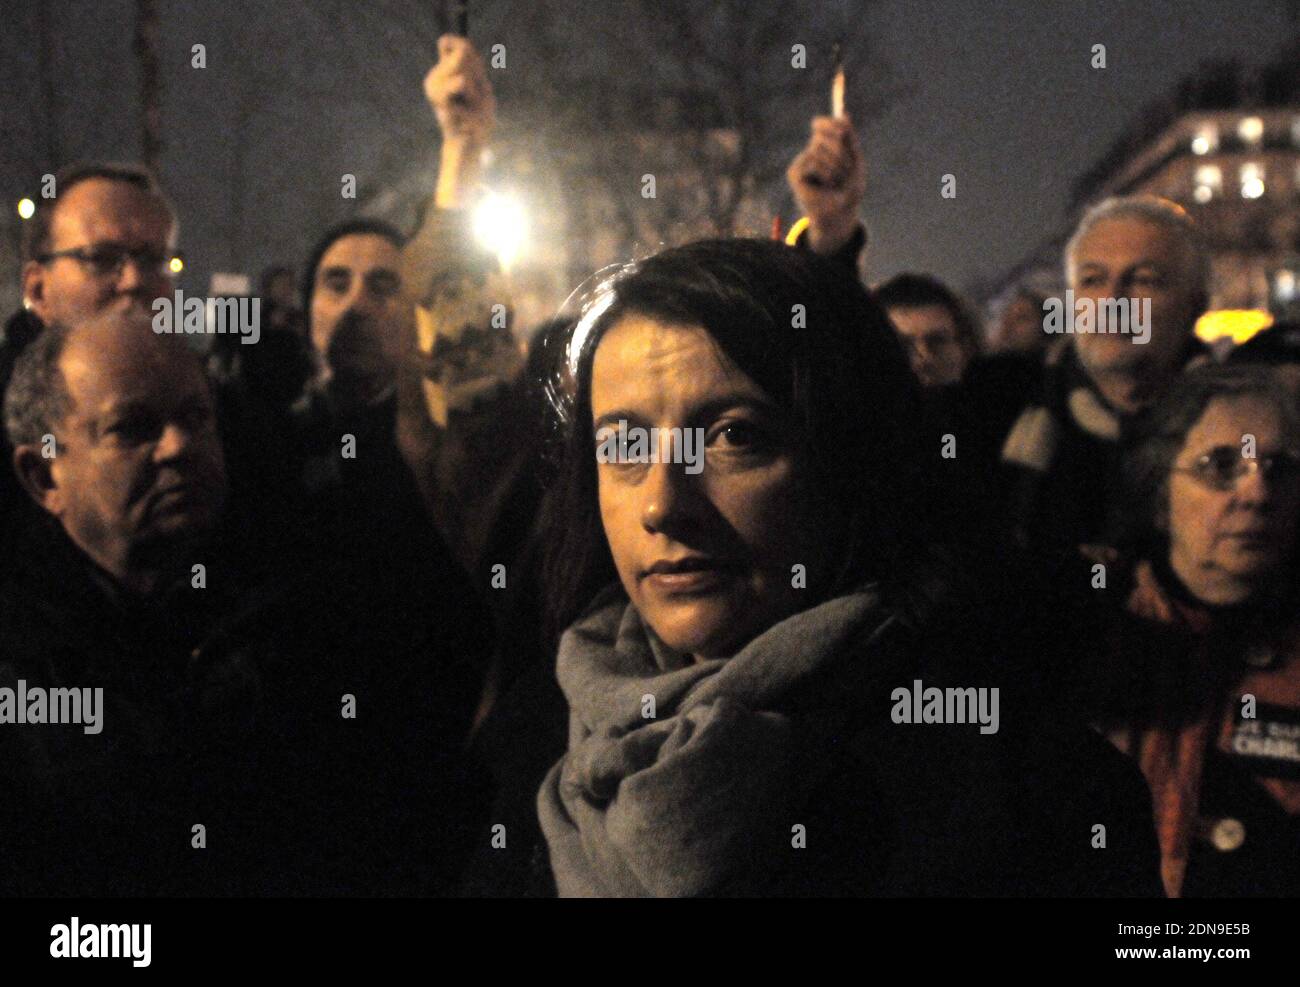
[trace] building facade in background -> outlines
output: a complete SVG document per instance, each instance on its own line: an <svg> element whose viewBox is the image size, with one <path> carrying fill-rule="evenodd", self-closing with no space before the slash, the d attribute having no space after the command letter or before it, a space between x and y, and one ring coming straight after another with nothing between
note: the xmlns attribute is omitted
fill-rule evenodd
<svg viewBox="0 0 1300 987"><path fill-rule="evenodd" d="M1149 106L1117 141L1076 183L1067 224L994 287L1004 293L1025 279L1060 280L1061 250L1071 230L1086 207L1112 195L1149 194L1161 196L1185 206L1205 232L1213 254L1211 309L1266 309L1293 317L1300 302L1300 40L1296 38L1264 66L1246 67L1234 62L1208 64L1183 81L1169 97Z"/></svg>

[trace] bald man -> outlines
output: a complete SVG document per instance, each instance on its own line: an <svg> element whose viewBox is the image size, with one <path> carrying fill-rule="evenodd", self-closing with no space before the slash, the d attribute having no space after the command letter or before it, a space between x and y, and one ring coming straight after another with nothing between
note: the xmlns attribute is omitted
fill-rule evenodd
<svg viewBox="0 0 1300 987"><path fill-rule="evenodd" d="M358 581L343 582L329 564L293 554L290 541L272 543L257 525L259 506L231 495L212 393L197 358L178 336L154 334L148 315L123 310L47 328L18 360L3 410L16 474L38 511L0 578L0 829L0 846L25 849L0 855L0 894L135 895L418 893L432 866L428 798L446 799L450 783L438 785L437 685L427 639L409 641L405 652L386 634L390 616Z"/></svg>
<svg viewBox="0 0 1300 987"><path fill-rule="evenodd" d="M155 298L170 296L174 286L178 225L173 207L151 173L137 165L98 161L73 164L55 173L51 187L35 198L36 212L23 225L21 284L24 305L0 328L0 398L5 388L15 361L44 325L87 318L101 312L136 310L146 312ZM9 470L0 470L0 565L6 557L8 516L24 505ZM8 462L13 452L0 430L0 458ZM10 522L18 526L28 522L21 515Z"/></svg>
<svg viewBox="0 0 1300 987"><path fill-rule="evenodd" d="M196 356L172 338L154 334L146 317L95 316L72 330L57 325L43 333L20 364L6 406L6 427L14 447L14 466L22 486L85 556L124 591L147 598L169 577L189 577L196 550L215 525L226 496L226 474L212 391Z"/></svg>

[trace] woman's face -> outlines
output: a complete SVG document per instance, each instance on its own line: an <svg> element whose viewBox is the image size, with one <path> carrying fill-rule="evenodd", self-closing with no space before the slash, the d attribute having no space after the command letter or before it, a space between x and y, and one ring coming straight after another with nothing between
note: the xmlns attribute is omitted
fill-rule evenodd
<svg viewBox="0 0 1300 987"><path fill-rule="evenodd" d="M623 586L639 613L668 646L701 659L729 656L767 627L809 605L808 590L800 587L823 576L828 544L811 520L815 514L797 482L796 454L786 419L764 392L722 353L702 327L666 324L631 312L606 331L594 354L591 394L600 512L605 534ZM678 429L671 443L661 438L656 455L635 461L637 429ZM630 440L615 457L600 443L624 422ZM795 579L795 565L803 566L807 578Z"/></svg>
<svg viewBox="0 0 1300 987"><path fill-rule="evenodd" d="M1242 457L1245 437L1254 436L1255 456L1259 462L1280 453L1294 451L1295 436L1286 435L1281 417L1271 403L1258 397L1246 396L1213 400L1187 436L1169 479L1169 507L1170 563L1176 574L1198 597L1210 603L1229 604L1247 600L1289 558L1293 550L1300 499L1300 479L1294 469L1280 468L1268 478L1259 470L1244 472L1229 489L1217 489L1198 475L1187 472L1204 456L1217 454L1227 463Z"/></svg>

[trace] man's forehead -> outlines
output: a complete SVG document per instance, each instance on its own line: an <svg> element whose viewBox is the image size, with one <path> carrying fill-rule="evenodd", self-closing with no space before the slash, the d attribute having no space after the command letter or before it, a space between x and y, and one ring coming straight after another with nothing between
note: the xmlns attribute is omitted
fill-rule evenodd
<svg viewBox="0 0 1300 987"><path fill-rule="evenodd" d="M1186 247L1182 237L1166 226L1137 217L1116 217L1100 221L1081 238L1076 249L1076 261L1081 265L1086 263L1103 264L1112 258L1127 260L1139 259L1165 260L1183 253Z"/></svg>
<svg viewBox="0 0 1300 987"><path fill-rule="evenodd" d="M114 239L164 241L170 236L171 219L162 201L144 190L122 181L102 179L87 179L64 192L56 205L51 224L51 233L55 239L86 237L91 240Z"/></svg>
<svg viewBox="0 0 1300 987"><path fill-rule="evenodd" d="M365 273L375 269L382 269L396 272L400 262L399 248L386 238L375 234L353 234L342 237L331 244L322 257L319 267L321 271L340 268Z"/></svg>
<svg viewBox="0 0 1300 987"><path fill-rule="evenodd" d="M80 404L98 411L123 403L155 403L195 392L206 392L206 383L195 357L179 339L129 338L131 332L141 332L137 327L128 328L107 324L83 328L69 339L61 360L61 368L69 389Z"/></svg>
<svg viewBox="0 0 1300 987"><path fill-rule="evenodd" d="M936 328L955 328L955 320L947 306L937 303L918 305L890 306L887 310L887 315L896 328L904 332L921 332Z"/></svg>

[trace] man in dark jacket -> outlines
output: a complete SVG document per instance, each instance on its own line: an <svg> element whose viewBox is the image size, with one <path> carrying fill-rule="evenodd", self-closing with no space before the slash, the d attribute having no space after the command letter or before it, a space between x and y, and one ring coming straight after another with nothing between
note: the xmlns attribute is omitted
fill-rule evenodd
<svg viewBox="0 0 1300 987"><path fill-rule="evenodd" d="M416 478L400 454L397 441L397 362L411 334L411 308L400 276L402 236L386 223L362 218L336 226L323 236L305 267L304 302L317 373L286 424L301 485L308 491L306 514L322 552L351 559L350 572L421 621L437 611L454 616L438 632L467 656L457 667L461 678L447 703L454 705L461 739L467 737L482 683L483 663L491 641L490 622L473 583L426 510Z"/></svg>
<svg viewBox="0 0 1300 987"><path fill-rule="evenodd" d="M930 395L944 438L937 467L954 462L957 483L974 503L963 509L992 518L1017 544L1037 552L1073 551L1078 545L1111 541L1124 513L1118 497L1118 451L1120 435L1190 362L1206 352L1193 333L1195 322L1208 304L1210 265L1206 246L1188 214L1177 204L1150 196L1110 198L1086 212L1066 247L1064 259L1070 295L1049 301L1062 317L1054 324L1044 312L1044 331L1058 333L1044 353L992 354L972 360L960 382ZM856 268L856 252L866 240L857 219L865 171L858 142L847 118L817 118L810 143L792 163L788 176L794 196L810 220L800 244ZM1129 323L1103 325L1095 316L1086 326L1075 314L1087 310L1112 312L1117 301L1128 311Z"/></svg>
<svg viewBox="0 0 1300 987"><path fill-rule="evenodd" d="M15 547L14 564L0 580L0 770L6 795L0 821L6 852L0 886L8 894L127 894L412 893L445 887L455 863L447 858L456 821L454 732L464 727L447 716L447 669L466 658L455 646L439 654L436 614L403 615L360 582L344 582L345 567L297 551L304 542L256 524L256 505L231 499L213 399L197 359L178 337L154 334L147 318L115 314L47 329L19 360L5 403L5 421L20 482L43 515ZM50 715L56 690L78 690L75 720ZM410 633L416 617L425 617L424 635Z"/></svg>
<svg viewBox="0 0 1300 987"><path fill-rule="evenodd" d="M1065 266L1070 292L1061 306L1063 332L1042 357L1003 356L975 362L956 392L952 405L957 441L969 440L978 462L998 464L1002 514L1017 542L1033 549L1070 551L1081 544L1111 543L1121 530L1125 507L1119 496L1119 441L1139 413L1156 399L1190 363L1206 354L1192 329L1208 303L1209 257L1198 231L1180 206L1164 200L1141 196L1108 199L1086 212L1065 250ZM1091 306L1099 313L1117 302L1128 306L1130 324L1084 326L1082 315ZM1049 311L1044 328L1054 326Z"/></svg>
<svg viewBox="0 0 1300 987"><path fill-rule="evenodd" d="M12 451L6 438L0 429L0 566L6 557L11 536L11 525L16 529L21 522L18 516L27 509L27 500L8 465ZM15 312L0 330L0 399L1 401L15 362L20 354L41 330L42 324L26 307Z"/></svg>

